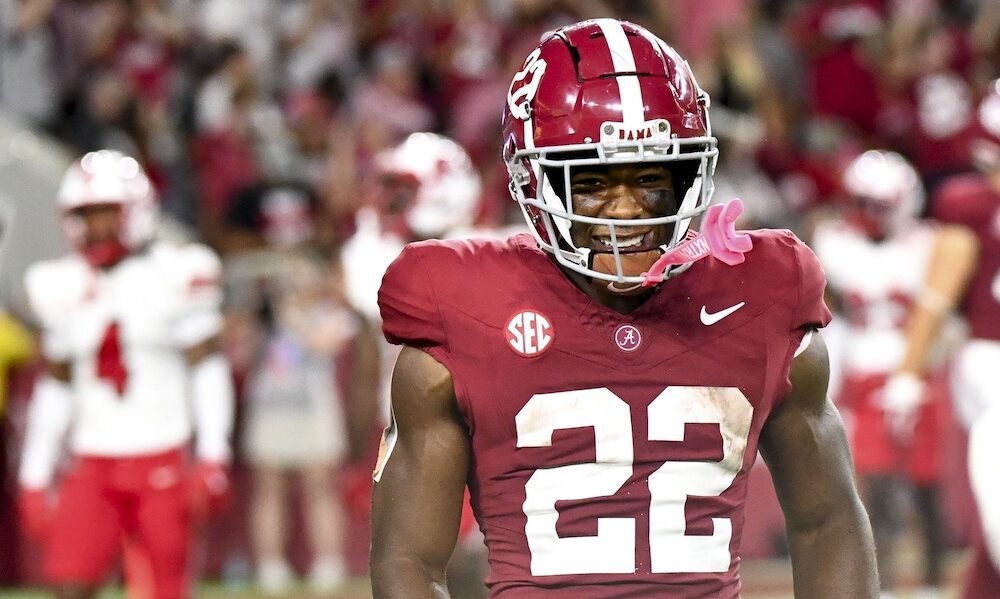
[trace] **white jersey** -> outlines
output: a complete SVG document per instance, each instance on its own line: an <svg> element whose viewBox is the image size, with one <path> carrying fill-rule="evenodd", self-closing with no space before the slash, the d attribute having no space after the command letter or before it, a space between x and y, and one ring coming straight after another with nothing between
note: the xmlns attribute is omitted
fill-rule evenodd
<svg viewBox="0 0 1000 599"><path fill-rule="evenodd" d="M388 268L408 243L403 238L381 230L377 214L367 207L358 212L356 232L344 244L341 254L342 265L348 300L354 308L376 323L381 322L378 304L378 292L383 277ZM503 239L518 234L528 232L523 225L501 228L457 228L444 234L442 239L475 238Z"/></svg>
<svg viewBox="0 0 1000 599"><path fill-rule="evenodd" d="M877 243L844 222L822 222L815 231L812 245L825 271L830 289L840 298L846 322L842 351L843 374L891 373L903 360L906 348L905 329L912 305L923 288L934 242L935 231L932 226L921 223L895 237Z"/></svg>
<svg viewBox="0 0 1000 599"><path fill-rule="evenodd" d="M201 245L175 245L159 242L106 270L95 270L76 254L32 265L26 275L26 291L43 329L43 352L49 361L70 363L73 406L69 443L73 453L114 457L149 453L175 448L188 442L192 435L193 419L188 390L188 369L184 351L220 333L221 321L220 261L212 251Z"/></svg>
<svg viewBox="0 0 1000 599"><path fill-rule="evenodd" d="M378 292L383 277L389 266L401 252L405 246L405 242L397 236L382 232L379 228L374 216L359 215L357 231L345 242L341 252L341 258L347 297L351 305L373 322L379 323Z"/></svg>

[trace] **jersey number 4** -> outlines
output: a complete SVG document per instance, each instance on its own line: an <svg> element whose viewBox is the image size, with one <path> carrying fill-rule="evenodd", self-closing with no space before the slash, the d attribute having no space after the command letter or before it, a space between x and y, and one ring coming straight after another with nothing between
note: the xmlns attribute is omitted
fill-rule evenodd
<svg viewBox="0 0 1000 599"><path fill-rule="evenodd" d="M120 396L124 393L128 378L128 371L123 360L118 322L112 322L106 330L98 349L96 360L96 370L97 378L107 381L116 391Z"/></svg>
<svg viewBox="0 0 1000 599"><path fill-rule="evenodd" d="M516 416L518 447L549 447L555 430L593 426L596 443L596 462L537 469L528 480L523 510L527 518L526 535L531 555L531 574L537 576L601 573L633 573L636 568L636 522L634 518L612 517L598 519L596 536L559 537L556 530L558 516L556 501L606 497L616 494L633 474L633 429L629 405L606 388L599 388L534 395ZM648 477L650 566L653 573L725 572L730 568L732 525L730 518L713 518L713 535L686 535L685 504L689 496L718 496L729 488L741 470L754 408L737 387L674 387L665 388L648 407L648 441L684 441L686 424L707 423L720 425L723 455L721 462L666 461Z"/></svg>

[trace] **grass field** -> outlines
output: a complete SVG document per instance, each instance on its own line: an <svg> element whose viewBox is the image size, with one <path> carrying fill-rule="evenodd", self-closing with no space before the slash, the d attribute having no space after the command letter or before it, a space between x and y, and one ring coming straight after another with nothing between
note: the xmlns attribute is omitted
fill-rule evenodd
<svg viewBox="0 0 1000 599"><path fill-rule="evenodd" d="M745 560L740 567L744 584L743 599L793 599L790 568L786 560ZM293 589L288 593L279 596L263 594L252 586L230 587L208 584L199 587L196 599L369 599L371 595L367 578L358 578L351 581L336 593L328 595L312 594L306 586ZM961 576L964 571L967 557L963 551L950 554L947 563L947 575L950 585L942 599L957 599ZM907 599L911 596L908 591L916 586L913 563L906 559L900 568L903 587L897 595L899 599ZM38 589L0 589L0 599L46 599L51 596ZM124 599L125 595L120 589L108 588L100 595L99 599Z"/></svg>

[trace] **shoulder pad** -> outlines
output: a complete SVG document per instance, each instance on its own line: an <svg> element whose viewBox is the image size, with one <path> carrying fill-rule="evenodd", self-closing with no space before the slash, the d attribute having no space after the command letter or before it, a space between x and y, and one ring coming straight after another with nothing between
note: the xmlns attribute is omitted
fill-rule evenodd
<svg viewBox="0 0 1000 599"><path fill-rule="evenodd" d="M54 321L60 320L61 315L69 308L81 302L91 290L93 275L89 267L75 255L69 255L58 258L35 263L29 266L25 274L24 282L26 294L32 310L45 326L51 326Z"/></svg>
<svg viewBox="0 0 1000 599"><path fill-rule="evenodd" d="M222 264L216 253L205 245L196 243L177 245L158 243L152 250L153 256L164 271L165 275L181 289L188 289L201 286L218 286L222 271Z"/></svg>

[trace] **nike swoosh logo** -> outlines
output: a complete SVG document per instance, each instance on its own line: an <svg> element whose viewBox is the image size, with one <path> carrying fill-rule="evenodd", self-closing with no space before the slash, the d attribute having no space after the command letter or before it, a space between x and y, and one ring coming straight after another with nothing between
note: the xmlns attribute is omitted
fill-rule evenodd
<svg viewBox="0 0 1000 599"><path fill-rule="evenodd" d="M709 313L704 305L702 306L700 316L701 321L704 325L709 326L713 325L732 314L744 306L746 302L741 302L730 307L714 313Z"/></svg>

